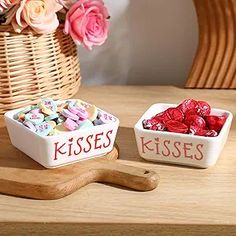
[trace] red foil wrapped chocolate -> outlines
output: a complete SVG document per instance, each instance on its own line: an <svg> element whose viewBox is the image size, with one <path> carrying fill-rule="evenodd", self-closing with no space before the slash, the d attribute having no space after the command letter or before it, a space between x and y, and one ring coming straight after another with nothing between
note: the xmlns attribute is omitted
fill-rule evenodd
<svg viewBox="0 0 236 236"><path fill-rule="evenodd" d="M209 128L216 131L216 132L220 132L220 131L222 128L227 118L228 117L222 116L217 116L209 115L211 116L206 116L205 118L208 126Z"/></svg>
<svg viewBox="0 0 236 236"><path fill-rule="evenodd" d="M187 133L188 131L188 126L183 123L182 123L178 121L172 120L170 120L166 122L166 127L169 132L182 133Z"/></svg>
<svg viewBox="0 0 236 236"><path fill-rule="evenodd" d="M197 101L193 99L186 99L180 104L176 107L172 107L162 112L157 114L151 118L143 121L143 128L155 131L163 131L195 135L210 137L216 137L221 130L227 118L226 116L219 116L211 115L211 108L209 104L205 101Z"/></svg>

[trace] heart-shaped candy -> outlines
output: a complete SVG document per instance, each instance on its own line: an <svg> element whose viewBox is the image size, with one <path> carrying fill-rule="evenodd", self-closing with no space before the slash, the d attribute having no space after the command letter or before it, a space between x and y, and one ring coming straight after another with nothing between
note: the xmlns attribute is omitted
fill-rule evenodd
<svg viewBox="0 0 236 236"><path fill-rule="evenodd" d="M49 122L44 122L35 126L36 130L37 130L36 133L41 136L46 136L51 132L53 128Z"/></svg>
<svg viewBox="0 0 236 236"><path fill-rule="evenodd" d="M92 122L90 120L86 120L81 123L80 124L78 128L78 130L80 130L90 128L94 126Z"/></svg>
<svg viewBox="0 0 236 236"><path fill-rule="evenodd" d="M86 109L86 110L88 114L88 118L90 121L94 121L97 117L98 113L97 107L94 105L92 105L87 108Z"/></svg>
<svg viewBox="0 0 236 236"><path fill-rule="evenodd" d="M35 125L42 123L44 120L44 115L40 113L38 114L29 113L25 115L25 121L29 121L33 123Z"/></svg>
<svg viewBox="0 0 236 236"><path fill-rule="evenodd" d="M112 116L104 112L100 111L98 117L99 115L99 118L102 122L106 124L109 123L115 122L115 118Z"/></svg>

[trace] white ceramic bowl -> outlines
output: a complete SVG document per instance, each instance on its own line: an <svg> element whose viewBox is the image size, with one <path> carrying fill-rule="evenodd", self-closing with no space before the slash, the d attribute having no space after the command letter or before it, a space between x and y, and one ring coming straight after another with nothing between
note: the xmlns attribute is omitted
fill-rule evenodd
<svg viewBox="0 0 236 236"><path fill-rule="evenodd" d="M226 115L227 119L221 131L217 137L206 137L196 136L185 134L174 133L162 131L157 131L147 130L143 128L142 123L143 119L149 119L156 114L165 110L170 107L176 107L176 104L163 104L161 103L152 105L144 114L136 124L135 127L135 133L138 149L140 156L147 160L152 161L170 163L193 166L203 168L207 168L214 165L219 157L222 150L226 142L229 132L232 121L233 115L229 111L217 109L212 109L211 114L216 115Z"/></svg>
<svg viewBox="0 0 236 236"><path fill-rule="evenodd" d="M113 148L119 124L119 119L106 112L109 115L113 117L113 122L86 129L69 132L53 136L41 136L33 132L13 118L14 115L24 109L24 108L8 111L5 115L5 120L11 142L14 146L39 163L47 168L53 168L84 160L103 155L111 151Z"/></svg>

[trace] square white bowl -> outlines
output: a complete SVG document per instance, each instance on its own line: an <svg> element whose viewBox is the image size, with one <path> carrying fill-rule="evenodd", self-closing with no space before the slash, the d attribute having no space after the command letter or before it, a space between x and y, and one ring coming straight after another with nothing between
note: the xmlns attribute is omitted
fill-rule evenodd
<svg viewBox="0 0 236 236"><path fill-rule="evenodd" d="M119 124L119 119L116 117L98 108L101 111L106 113L114 119L111 123L95 126L87 129L68 132L53 136L41 136L32 131L16 120L12 117L25 108L19 108L5 113L5 120L11 143L17 148L37 162L47 168L53 168L73 163L84 160L91 159L91 158L104 155L112 150L113 148ZM62 103L63 101L57 102Z"/></svg>
<svg viewBox="0 0 236 236"><path fill-rule="evenodd" d="M176 107L178 104L171 104L159 103L151 106L144 114L135 125L135 133L138 150L141 157L149 161L169 163L192 166L203 168L207 168L214 165L219 157L222 150L226 142L229 132L233 117L232 113L228 111L219 109L212 109L211 115L226 115L227 119L222 129L217 137L206 137L175 133L164 131L157 131L147 130L143 128L142 121L145 119L149 119L155 115L171 107Z"/></svg>

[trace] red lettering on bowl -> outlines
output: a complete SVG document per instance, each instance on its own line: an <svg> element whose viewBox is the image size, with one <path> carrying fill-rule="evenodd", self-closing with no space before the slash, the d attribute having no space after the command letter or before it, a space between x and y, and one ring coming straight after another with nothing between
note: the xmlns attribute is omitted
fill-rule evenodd
<svg viewBox="0 0 236 236"><path fill-rule="evenodd" d="M142 153L144 154L149 153L153 153L157 156L163 156L163 157L179 159L182 158L194 160L198 161L203 160L204 156L203 152L204 144L198 144L183 142L179 141L163 140L157 136L154 140L143 137L140 137L141 149Z"/></svg>
<svg viewBox="0 0 236 236"><path fill-rule="evenodd" d="M104 148L108 148L111 144L112 140L111 136L114 130L110 130L105 133L103 132L95 134L91 134L87 136L83 137L73 137L69 138L67 142L55 142L54 145L54 156L53 160L57 161L59 157L60 158L76 156L80 155L82 153L88 154L92 151Z"/></svg>

